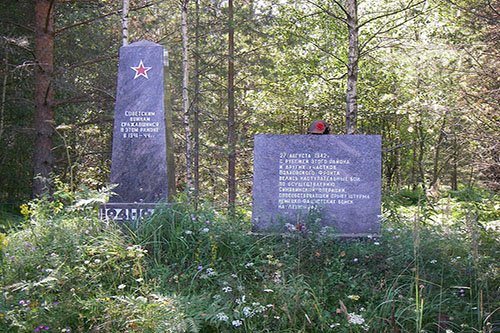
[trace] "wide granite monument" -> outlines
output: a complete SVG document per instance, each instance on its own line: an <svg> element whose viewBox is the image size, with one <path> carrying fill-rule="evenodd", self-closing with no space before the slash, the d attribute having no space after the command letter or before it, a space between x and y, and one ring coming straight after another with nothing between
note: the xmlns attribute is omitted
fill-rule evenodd
<svg viewBox="0 0 500 333"><path fill-rule="evenodd" d="M253 216L253 230L258 231L283 231L287 223L301 228L307 224L308 217L312 212L319 217L321 225L333 227L336 233L341 236L363 236L379 233L379 220L381 201L381 137L377 135L256 135L254 143Z"/></svg>
<svg viewBox="0 0 500 333"><path fill-rule="evenodd" d="M167 167L167 139L164 100L164 49L161 45L146 41L139 41L120 48L120 52L114 122L111 173L111 183L117 185L114 191L116 195L112 196L109 203L101 206L100 211L101 218L112 220L137 220L154 212L158 205L167 201L172 179L171 171Z"/></svg>

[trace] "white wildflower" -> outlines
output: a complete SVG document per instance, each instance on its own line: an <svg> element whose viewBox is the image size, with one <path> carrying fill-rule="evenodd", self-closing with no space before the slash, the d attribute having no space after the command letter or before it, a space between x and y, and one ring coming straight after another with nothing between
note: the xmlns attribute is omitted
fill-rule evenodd
<svg viewBox="0 0 500 333"><path fill-rule="evenodd" d="M186 230L184 233L187 235L189 235L193 233L191 230Z"/></svg>
<svg viewBox="0 0 500 333"><path fill-rule="evenodd" d="M242 325L242 321L238 320L233 320L232 323L233 326L238 327Z"/></svg>
<svg viewBox="0 0 500 333"><path fill-rule="evenodd" d="M355 313L349 313L348 315L348 319L349 323L354 324L361 325L365 323L365 319L362 316Z"/></svg>
<svg viewBox="0 0 500 333"><path fill-rule="evenodd" d="M227 293L232 291L232 288L229 286L225 286L227 287L223 287L222 290L222 291Z"/></svg>
<svg viewBox="0 0 500 333"><path fill-rule="evenodd" d="M207 228L203 228L201 231L204 233L208 233L210 230Z"/></svg>
<svg viewBox="0 0 500 333"><path fill-rule="evenodd" d="M247 307L244 307L242 311L244 316L247 317L251 317L255 314L250 307L246 306Z"/></svg>
<svg viewBox="0 0 500 333"><path fill-rule="evenodd" d="M271 289L264 289L263 291L267 293L272 293L275 292Z"/></svg>
<svg viewBox="0 0 500 333"><path fill-rule="evenodd" d="M121 284L116 288L120 289L120 290L125 288L127 286L125 284Z"/></svg>
<svg viewBox="0 0 500 333"><path fill-rule="evenodd" d="M235 302L239 305L243 304L247 301L245 301L245 296L244 294L241 298L240 300L240 298L236 299L236 300Z"/></svg>
<svg viewBox="0 0 500 333"><path fill-rule="evenodd" d="M436 264L437 262L438 261L434 259L429 262L432 264Z"/></svg>
<svg viewBox="0 0 500 333"><path fill-rule="evenodd" d="M217 320L227 322L229 318L227 315L222 312L218 313L215 317Z"/></svg>

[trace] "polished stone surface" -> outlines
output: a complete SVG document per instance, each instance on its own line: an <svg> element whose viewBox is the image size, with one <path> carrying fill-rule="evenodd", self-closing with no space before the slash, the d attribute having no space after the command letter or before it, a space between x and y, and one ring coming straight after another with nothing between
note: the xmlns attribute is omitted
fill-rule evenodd
<svg viewBox="0 0 500 333"><path fill-rule="evenodd" d="M356 236L377 233L380 229L379 220L381 201L381 137L377 135L256 135L254 143L253 220L254 231L283 231L286 223L306 228L313 211L318 215L314 218L322 226L331 226L339 234Z"/></svg>
<svg viewBox="0 0 500 333"><path fill-rule="evenodd" d="M120 53L114 123L111 174L111 183L119 185L113 190L117 195L111 198L110 203L130 203L132 208L134 203L154 203L160 201L166 201L168 196L167 183L167 169L163 73L163 46L148 41L140 41L120 48Z"/></svg>

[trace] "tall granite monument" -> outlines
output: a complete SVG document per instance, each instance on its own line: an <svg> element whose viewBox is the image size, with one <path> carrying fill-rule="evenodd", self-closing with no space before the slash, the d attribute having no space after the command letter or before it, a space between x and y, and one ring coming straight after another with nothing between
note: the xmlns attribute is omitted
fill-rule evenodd
<svg viewBox="0 0 500 333"><path fill-rule="evenodd" d="M168 198L169 183L173 177L167 167L167 139L164 100L164 50L163 46L147 41L139 41L120 48L120 52L114 122L111 173L111 183L118 185L113 191L117 194L111 198L108 204L101 206L100 213L101 218L115 220L136 220L152 213L158 206L160 202L166 202Z"/></svg>
<svg viewBox="0 0 500 333"><path fill-rule="evenodd" d="M379 220L381 201L381 138L377 135L255 135L254 147L253 219L253 228L257 231L275 230L282 231L286 223L303 226L312 210L319 216L321 225L333 227L337 234L345 236L360 236L377 233L380 229Z"/></svg>

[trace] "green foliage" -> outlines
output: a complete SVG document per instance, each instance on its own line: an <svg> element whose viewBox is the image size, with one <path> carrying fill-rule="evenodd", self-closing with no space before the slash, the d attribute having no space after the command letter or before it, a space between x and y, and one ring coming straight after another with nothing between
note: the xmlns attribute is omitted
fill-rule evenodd
<svg viewBox="0 0 500 333"><path fill-rule="evenodd" d="M139 246L130 244L115 227L95 218L95 210L92 206L84 207L81 203L88 203L91 192L81 191L82 196L59 189L51 202L46 198L34 200L24 207L24 212L28 218L22 227L10 229L7 238L2 240L1 256L3 272L1 282L2 297L0 301L1 314L0 321L1 330L7 332L30 331L48 328L61 332L101 330L109 331L136 330L163 332L184 327L183 314L179 311L175 297L168 297L154 292L154 282L145 280L146 250ZM93 193L94 200L99 201L102 193Z"/></svg>
<svg viewBox="0 0 500 333"><path fill-rule="evenodd" d="M493 325L499 321L497 289L500 284L498 265L500 230L498 220L499 198L481 190L468 189L433 200L419 200L415 206L406 200L408 192L386 198L382 230L378 238L356 239L337 239L330 230L315 225L316 217L314 212L299 225L289 225L282 234L256 234L249 232L249 220L228 218L205 203L194 206L180 200L136 225L114 225L95 218L95 207L109 193L84 190L69 193L63 185L55 191L52 200L38 199L24 206L25 222L0 235L1 280L0 329L7 332L26 331L48 328L59 331L67 331L210 332L237 331L246 332L353 332L414 331L435 332L441 326L456 332L494 331Z"/></svg>

